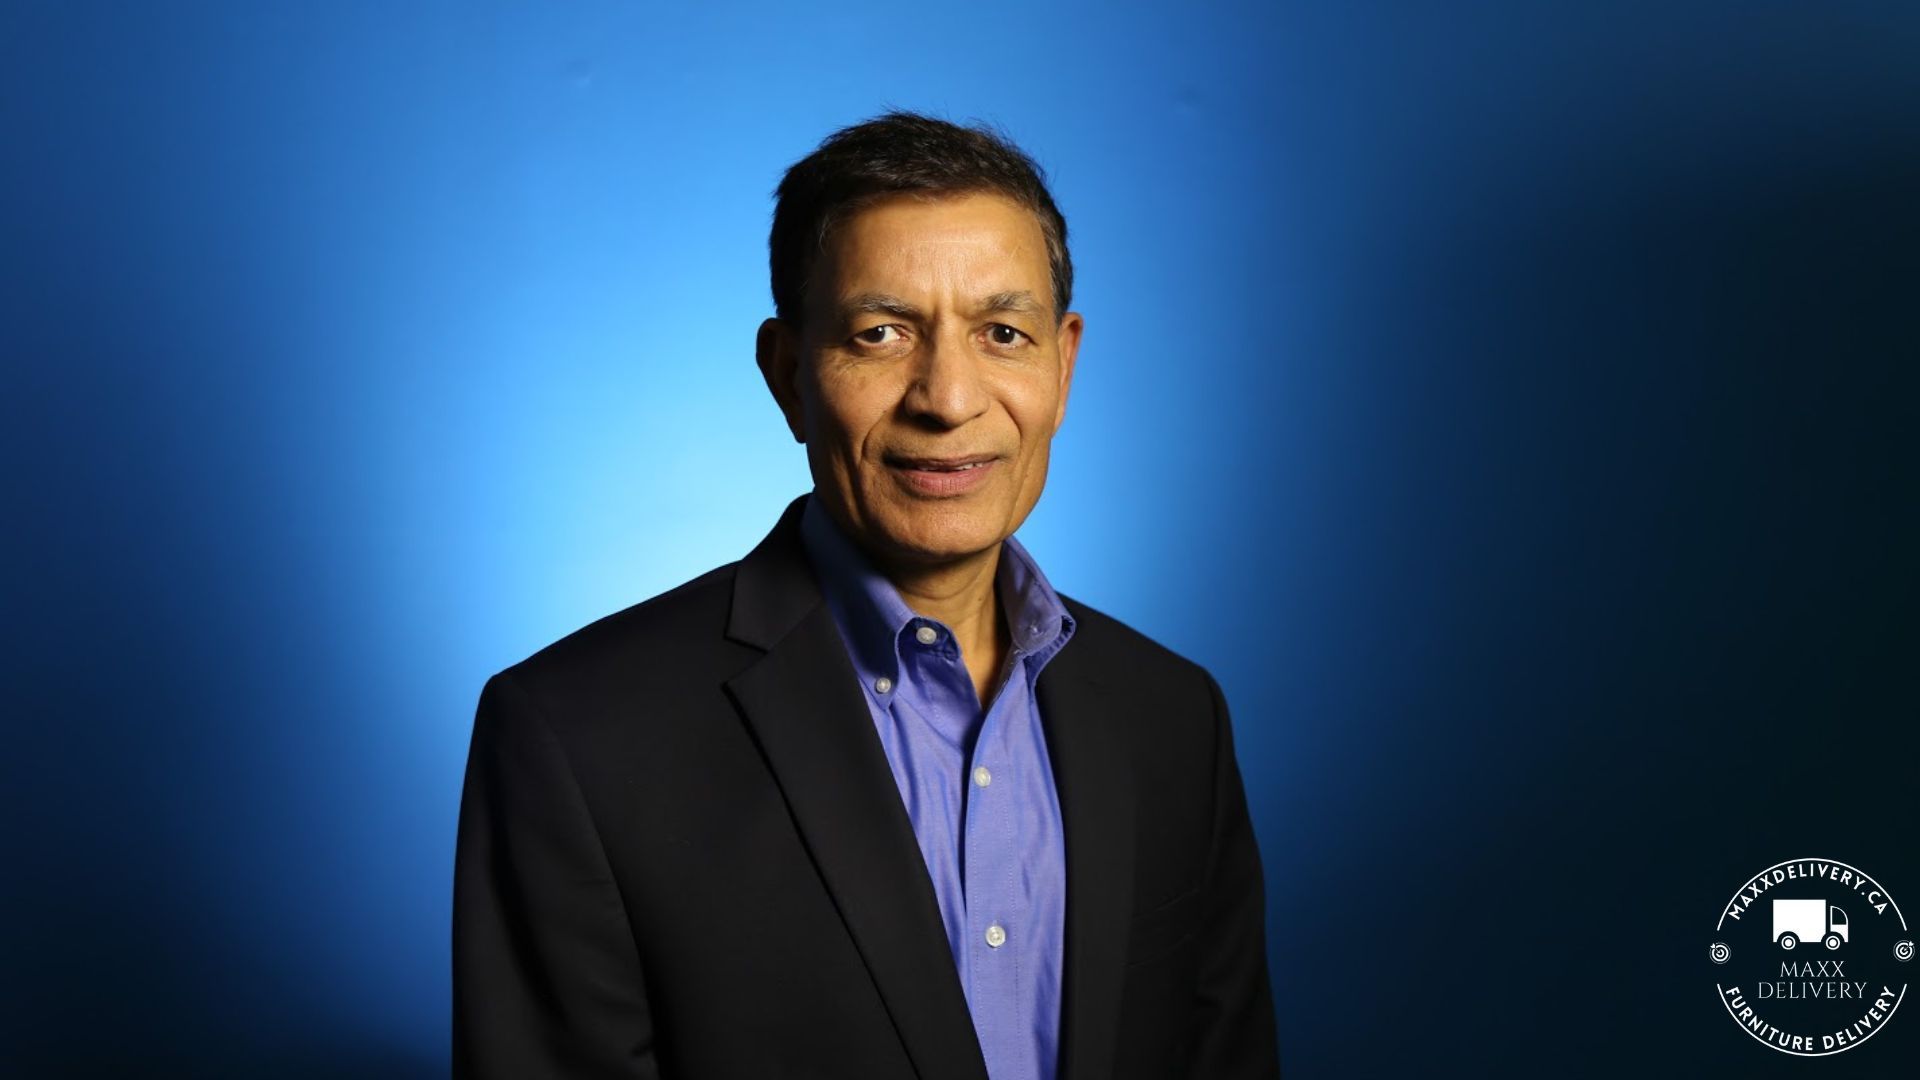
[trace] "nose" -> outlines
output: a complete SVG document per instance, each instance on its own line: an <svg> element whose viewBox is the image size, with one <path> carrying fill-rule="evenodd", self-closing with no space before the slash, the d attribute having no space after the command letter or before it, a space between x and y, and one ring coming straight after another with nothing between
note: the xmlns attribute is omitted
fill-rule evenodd
<svg viewBox="0 0 1920 1080"><path fill-rule="evenodd" d="M956 428L987 410L989 398L981 358L962 329L945 329L930 335L914 357L912 381L903 400L903 406L909 415L936 423L945 428Z"/></svg>

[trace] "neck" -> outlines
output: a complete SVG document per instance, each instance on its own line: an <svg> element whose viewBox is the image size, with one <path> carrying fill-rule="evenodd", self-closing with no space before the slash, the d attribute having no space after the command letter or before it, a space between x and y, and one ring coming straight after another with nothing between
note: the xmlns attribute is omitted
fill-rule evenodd
<svg viewBox="0 0 1920 1080"><path fill-rule="evenodd" d="M974 630L992 626L999 607L995 581L1002 545L996 544L990 549L954 562L937 565L905 564L876 559L876 566L896 588L907 605L918 613L946 624L965 642Z"/></svg>
<svg viewBox="0 0 1920 1080"><path fill-rule="evenodd" d="M876 560L876 567L890 580L907 606L920 615L940 621L953 632L982 704L990 699L992 681L1011 645L996 587L997 570L1005 542L976 555L938 566L906 565Z"/></svg>

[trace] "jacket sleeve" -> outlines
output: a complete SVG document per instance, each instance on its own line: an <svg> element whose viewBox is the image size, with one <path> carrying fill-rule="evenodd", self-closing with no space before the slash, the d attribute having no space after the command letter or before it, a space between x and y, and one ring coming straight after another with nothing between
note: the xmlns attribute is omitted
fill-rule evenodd
<svg viewBox="0 0 1920 1080"><path fill-rule="evenodd" d="M1280 1077L1275 1016L1266 957L1263 871L1236 759L1229 712L1224 696L1211 674L1203 671L1212 701L1215 729L1213 832L1205 877L1196 1001L1190 1043L1194 1051L1189 1076L1211 1080L1275 1080Z"/></svg>
<svg viewBox="0 0 1920 1080"><path fill-rule="evenodd" d="M519 685L505 671L489 680L482 692L473 728L457 830L452 927L453 1075L457 1080L540 1077L658 1079L652 1030L635 940L589 810L561 743Z"/></svg>

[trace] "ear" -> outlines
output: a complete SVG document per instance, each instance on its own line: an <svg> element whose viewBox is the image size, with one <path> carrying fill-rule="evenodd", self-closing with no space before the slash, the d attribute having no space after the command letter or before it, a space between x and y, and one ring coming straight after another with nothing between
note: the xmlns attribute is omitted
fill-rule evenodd
<svg viewBox="0 0 1920 1080"><path fill-rule="evenodd" d="M1062 319L1056 335L1060 363L1058 404L1055 421L1056 434L1063 423L1076 360L1085 322L1079 313L1069 312Z"/></svg>
<svg viewBox="0 0 1920 1080"><path fill-rule="evenodd" d="M805 443L804 414L798 380L800 371L798 335L779 318L768 318L760 325L756 343L756 359L767 385L783 415L796 442Z"/></svg>

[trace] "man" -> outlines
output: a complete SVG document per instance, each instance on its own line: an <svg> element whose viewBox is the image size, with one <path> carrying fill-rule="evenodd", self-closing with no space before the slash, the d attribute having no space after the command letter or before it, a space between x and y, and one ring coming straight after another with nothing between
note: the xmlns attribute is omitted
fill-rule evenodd
<svg viewBox="0 0 1920 1080"><path fill-rule="evenodd" d="M1013 535L1042 494L1051 439L1061 425L1084 320L1071 311L1066 226L1031 159L991 131L893 112L834 134L780 183L770 247L776 313L759 330L758 363L794 437L806 446L814 484L748 555L577 632L491 678L479 703L458 830L454 938L454 1072L461 1077L920 1078L927 1080L1277 1077L1279 1064L1264 949L1262 874L1220 688L1204 669L1053 588Z"/></svg>

